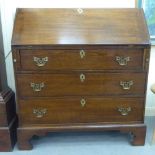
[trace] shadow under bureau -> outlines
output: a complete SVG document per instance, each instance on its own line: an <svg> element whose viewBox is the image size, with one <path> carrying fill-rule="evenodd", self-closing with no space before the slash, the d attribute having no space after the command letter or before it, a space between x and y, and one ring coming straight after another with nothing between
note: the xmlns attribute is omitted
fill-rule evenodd
<svg viewBox="0 0 155 155"><path fill-rule="evenodd" d="M132 133L132 145L144 145L146 130L144 123L145 102L148 70L150 46L148 31L144 17L143 10L139 9L17 9L12 40L12 46L14 67L17 93L17 102L19 122L18 133L18 143L19 149L25 150L32 149L32 144L30 144L30 140L34 135L43 136L50 132L87 131L117 130L121 132Z"/></svg>

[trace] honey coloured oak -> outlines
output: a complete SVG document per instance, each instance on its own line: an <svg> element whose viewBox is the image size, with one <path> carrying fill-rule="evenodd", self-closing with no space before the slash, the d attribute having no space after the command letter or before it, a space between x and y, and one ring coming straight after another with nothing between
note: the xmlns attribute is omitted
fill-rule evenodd
<svg viewBox="0 0 155 155"><path fill-rule="evenodd" d="M48 124L49 122L52 124L59 124L68 123L66 124L75 123L95 123L104 122L105 124L110 123L118 124L121 123L141 123L143 120L144 98L119 98L115 97L111 98L104 97L75 97L73 98L63 98L43 99L45 100L37 99L32 99L20 100L20 106L19 104L20 114L19 114L21 121L21 125L42 124ZM29 117L26 116L28 115Z"/></svg>
<svg viewBox="0 0 155 155"><path fill-rule="evenodd" d="M122 49L122 48L119 49L115 48L111 49L107 48L103 49L99 48L101 49L76 49L72 50L68 49L64 50L56 50L58 49L50 50L20 50L21 67L20 70L30 71L29 70L35 71L40 70L44 71L49 70L47 71L58 70L109 70L107 69L116 70L124 70L128 69L129 70L136 69L138 70L143 69L143 59L144 51L141 49L132 49L126 48ZM45 60L44 65L40 66L39 65L39 60ZM124 64L122 64L121 60L119 60L124 58Z"/></svg>
<svg viewBox="0 0 155 155"><path fill-rule="evenodd" d="M142 83L145 83L146 78L144 73L93 73L81 72L77 72L75 73L68 73L62 74L64 73L42 74L19 74L17 77L17 83L19 91L19 96L22 97L39 97L70 96L74 96L78 95L82 96L87 95L144 95L145 93L145 85L142 85ZM129 83L129 84L126 88L125 83Z"/></svg>
<svg viewBox="0 0 155 155"><path fill-rule="evenodd" d="M32 149L32 145L30 144L30 140L34 135L43 136L50 132L90 131L94 131L117 130L121 132L132 133L132 145L144 145L145 141L146 129L144 122L144 118L146 91L149 64L150 46L149 34L142 9L81 9L52 9L25 9L21 8L17 9L12 38L12 45L14 69L16 82L17 100L17 105L19 121L18 134L18 145L20 150L28 150Z"/></svg>
<svg viewBox="0 0 155 155"><path fill-rule="evenodd" d="M120 45L124 44L127 45L132 44L130 45L144 44L149 45L149 37L147 28L144 17L143 10L141 9L83 9L83 13L79 13L78 9L18 9L17 11L14 29L12 41L12 45L65 45L69 44L74 45L86 44L93 45L91 44L112 45Z"/></svg>

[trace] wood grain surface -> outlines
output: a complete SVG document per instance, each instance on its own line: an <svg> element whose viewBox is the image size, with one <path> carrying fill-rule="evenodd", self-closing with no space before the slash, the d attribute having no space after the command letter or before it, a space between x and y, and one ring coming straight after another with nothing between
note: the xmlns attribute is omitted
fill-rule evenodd
<svg viewBox="0 0 155 155"><path fill-rule="evenodd" d="M57 70L62 71L67 70L65 71L74 70L142 70L143 68L143 59L144 53L143 49L137 49L131 48L123 49L111 48L107 49L102 47L103 48L91 50L81 48L81 50L76 49L74 50L70 49L66 50L59 50L55 49L51 50L20 50L19 57L20 55L21 66L21 70L30 71L30 70L35 71L41 71L39 70L46 71L50 71ZM44 66L40 67L37 64L34 60L34 56L40 59L47 58L48 58L48 60ZM130 58L126 65L120 65L118 61L117 62L116 57Z"/></svg>
<svg viewBox="0 0 155 155"><path fill-rule="evenodd" d="M80 96L91 95L108 95L112 94L113 95L144 95L145 91L145 74L143 73L110 73L95 73L75 72L77 73L60 74L62 73L52 74L19 74L17 77L17 83L20 97L37 97L68 96L72 96L76 95ZM40 84L40 83L44 83L44 87L39 92L35 92L31 86L31 83ZM133 86L132 84L129 90L124 90L122 86L120 85L120 81L126 81L124 82L133 81ZM81 74L85 75L85 80L81 83L80 76Z"/></svg>
<svg viewBox="0 0 155 155"><path fill-rule="evenodd" d="M12 46L14 67L16 83L18 114L19 118L18 139L18 144L20 149L32 149L32 145L28 142L34 135L43 136L49 132L78 131L93 131L116 130L123 132L129 132L133 134L132 145L144 145L146 132L146 127L144 124L144 118L146 91L149 62L150 45L149 34L142 9L87 9L85 8L81 10L77 9L23 9L21 8L17 10L12 39ZM116 58L118 56L123 58L130 57L126 65L120 65ZM121 82L129 82L130 80L132 84L129 89L123 89ZM35 60L39 61L46 60L45 64L39 67ZM119 111L120 108L126 111L124 115ZM84 55L80 54L83 49ZM41 89L38 87L42 82Z"/></svg>
<svg viewBox="0 0 155 155"><path fill-rule="evenodd" d="M40 124L62 124L69 123L67 124L74 123L97 123L101 122L106 124L113 123L130 123L143 122L143 118L144 98L133 98L103 97L84 97L84 98L86 102L84 106L82 106L80 102L82 98L78 97L74 98L64 98L42 99L32 99L20 100L19 111L19 113L21 125ZM46 109L46 114L45 114L41 117L37 117L37 115L33 113L34 108L35 109ZM119 113L118 108L123 108L131 108L131 110L126 116L122 116L120 112Z"/></svg>
<svg viewBox="0 0 155 155"><path fill-rule="evenodd" d="M133 45L142 44L146 45L150 44L149 40L149 36L147 31L147 27L144 18L143 9L135 9L129 8L127 9L83 9L83 13L79 13L77 9L18 9L17 12L13 34L12 45L52 45L83 44L93 45L100 44L105 45L109 44L112 45L135 44Z"/></svg>

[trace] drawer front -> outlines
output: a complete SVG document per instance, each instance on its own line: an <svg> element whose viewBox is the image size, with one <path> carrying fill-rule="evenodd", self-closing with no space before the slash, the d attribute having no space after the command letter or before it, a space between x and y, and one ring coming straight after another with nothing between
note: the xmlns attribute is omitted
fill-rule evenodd
<svg viewBox="0 0 155 155"><path fill-rule="evenodd" d="M106 70L110 69L112 70L117 69L121 70L128 69L142 69L143 65L143 50L141 49L98 49L94 50L22 50L20 51L21 63L21 69L24 70L77 70L93 70L91 69L100 70Z"/></svg>
<svg viewBox="0 0 155 155"><path fill-rule="evenodd" d="M105 122L112 123L110 122L118 123L137 122L141 122L143 121L144 99L145 98L118 98L114 97L104 98L99 98L95 97L91 98L86 97L84 98L74 98L40 99L20 100L19 103L19 112L20 123L27 124L50 124L73 123L93 123L102 122L107 123Z"/></svg>
<svg viewBox="0 0 155 155"><path fill-rule="evenodd" d="M41 97L61 96L92 95L105 95L109 94L116 95L134 95L138 94L139 95L143 95L145 92L145 74L141 73L90 73L86 72L88 73L79 73L57 74L18 74L17 77L17 82L19 95L24 97L38 97L43 96Z"/></svg>

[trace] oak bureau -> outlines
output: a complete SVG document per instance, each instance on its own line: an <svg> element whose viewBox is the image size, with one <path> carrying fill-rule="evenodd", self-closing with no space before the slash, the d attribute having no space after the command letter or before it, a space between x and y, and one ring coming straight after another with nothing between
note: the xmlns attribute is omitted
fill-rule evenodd
<svg viewBox="0 0 155 155"><path fill-rule="evenodd" d="M132 145L144 145L145 140L146 128L144 122L145 102L149 61L150 43L147 27L142 9L22 9L17 9L12 40L12 47L15 77L16 81L18 115L19 119L18 136L18 143L19 149L25 150L32 149L32 145L29 140L35 135L43 136L50 132L90 131L94 131L117 130L123 132L130 133L132 138Z"/></svg>

